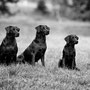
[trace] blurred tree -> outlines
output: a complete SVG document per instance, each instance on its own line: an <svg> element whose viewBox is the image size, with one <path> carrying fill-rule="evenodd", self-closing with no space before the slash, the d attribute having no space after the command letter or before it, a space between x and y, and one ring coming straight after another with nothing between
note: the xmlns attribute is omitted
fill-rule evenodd
<svg viewBox="0 0 90 90"><path fill-rule="evenodd" d="M8 8L7 3L16 3L20 0L0 0L0 13L3 14L7 14L11 15L11 12L9 10L9 6Z"/></svg>
<svg viewBox="0 0 90 90"><path fill-rule="evenodd" d="M37 8L37 11L39 11L43 14L47 14L48 12L47 7L45 3L45 0L39 0Z"/></svg>
<svg viewBox="0 0 90 90"><path fill-rule="evenodd" d="M60 14L65 17L76 20L84 20L82 21L90 20L90 0L58 0L60 3L60 8L61 6L60 10Z"/></svg>
<svg viewBox="0 0 90 90"><path fill-rule="evenodd" d="M85 10L90 9L90 0L73 0L74 4L75 5L73 6L79 10Z"/></svg>

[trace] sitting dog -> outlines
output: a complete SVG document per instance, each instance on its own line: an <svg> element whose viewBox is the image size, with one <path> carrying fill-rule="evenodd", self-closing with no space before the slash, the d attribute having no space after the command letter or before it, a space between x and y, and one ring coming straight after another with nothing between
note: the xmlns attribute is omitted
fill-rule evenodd
<svg viewBox="0 0 90 90"><path fill-rule="evenodd" d="M8 65L14 62L16 62L17 55L18 49L15 37L19 37L19 33L20 29L18 27L14 26L9 26L5 28L6 30L6 36L3 40L0 46L0 64L4 64Z"/></svg>
<svg viewBox="0 0 90 90"><path fill-rule="evenodd" d="M42 65L45 66L44 58L46 49L47 49L46 40L46 35L48 35L50 31L50 28L48 26L44 25L40 25L35 28L37 30L35 39L32 41L32 42L25 50L22 54L18 56L17 60L24 63L26 62L34 66L36 61L37 63L39 59L41 59Z"/></svg>
<svg viewBox="0 0 90 90"><path fill-rule="evenodd" d="M61 60L59 60L58 67L62 67L70 69L74 69L79 70L76 66L75 58L76 54L75 48L75 44L78 44L78 40L79 38L75 35L67 35L69 36L65 37L66 45L64 47L63 52L63 56Z"/></svg>

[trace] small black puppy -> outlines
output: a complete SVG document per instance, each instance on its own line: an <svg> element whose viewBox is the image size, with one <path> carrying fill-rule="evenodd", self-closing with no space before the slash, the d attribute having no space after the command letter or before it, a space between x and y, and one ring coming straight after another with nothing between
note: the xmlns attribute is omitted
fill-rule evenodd
<svg viewBox="0 0 90 90"><path fill-rule="evenodd" d="M44 58L46 49L47 49L46 40L46 35L48 35L50 31L50 28L46 25L40 25L35 28L37 30L35 39L32 41L32 42L25 50L21 55L19 55L17 60L22 62L25 63L26 62L32 65L35 65L35 62L38 62L39 59L41 59L42 65L45 66Z"/></svg>
<svg viewBox="0 0 90 90"><path fill-rule="evenodd" d="M58 67L62 67L70 69L74 69L79 70L76 66L75 58L76 54L75 48L75 44L78 44L78 40L79 38L75 35L67 35L69 36L65 37L65 41L67 42L65 46L64 47L63 52L63 56L61 60L59 60Z"/></svg>
<svg viewBox="0 0 90 90"><path fill-rule="evenodd" d="M0 46L0 64L4 64L8 65L14 62L16 62L16 60L18 49L15 37L19 37L19 34L20 28L19 28L15 26L9 26L5 28L6 30L6 36L3 40Z"/></svg>

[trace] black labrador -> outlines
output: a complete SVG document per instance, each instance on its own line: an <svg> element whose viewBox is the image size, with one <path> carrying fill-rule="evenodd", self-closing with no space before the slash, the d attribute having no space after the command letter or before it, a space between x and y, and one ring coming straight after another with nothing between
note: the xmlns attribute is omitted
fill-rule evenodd
<svg viewBox="0 0 90 90"><path fill-rule="evenodd" d="M66 45L64 47L63 51L63 55L62 59L59 60L58 67L62 67L70 69L74 70L73 69L79 70L76 66L75 56L76 56L75 44L78 44L78 38L79 40L78 36L74 35L67 35L69 36L65 37Z"/></svg>
<svg viewBox="0 0 90 90"><path fill-rule="evenodd" d="M4 64L8 65L12 63L16 63L17 55L18 50L17 43L15 37L19 37L19 34L20 28L19 28L16 26L8 26L4 29L6 29L6 36L3 40L0 46L0 64Z"/></svg>
<svg viewBox="0 0 90 90"><path fill-rule="evenodd" d="M36 36L34 40L32 42L25 50L22 54L18 56L17 60L22 63L22 62L25 63L26 62L32 65L35 65L35 62L38 62L39 59L41 59L42 65L45 66L44 55L45 57L45 52L47 48L46 41L46 34L47 36L50 32L50 28L46 25L40 25L35 28L36 30Z"/></svg>

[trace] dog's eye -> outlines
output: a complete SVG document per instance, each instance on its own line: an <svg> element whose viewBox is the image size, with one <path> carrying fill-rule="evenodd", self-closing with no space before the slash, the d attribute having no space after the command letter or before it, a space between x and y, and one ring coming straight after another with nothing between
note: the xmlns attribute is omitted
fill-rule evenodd
<svg viewBox="0 0 90 90"><path fill-rule="evenodd" d="M45 27L42 28L45 29Z"/></svg>
<svg viewBox="0 0 90 90"><path fill-rule="evenodd" d="M75 40L77 38L73 37L72 36L72 40Z"/></svg>
<svg viewBox="0 0 90 90"><path fill-rule="evenodd" d="M15 31L15 28L12 28L13 31Z"/></svg>
<svg viewBox="0 0 90 90"><path fill-rule="evenodd" d="M48 29L48 27L45 28Z"/></svg>
<svg viewBox="0 0 90 90"><path fill-rule="evenodd" d="M42 28L41 24L39 27Z"/></svg>
<svg viewBox="0 0 90 90"><path fill-rule="evenodd" d="M76 39L78 40L79 39L76 35Z"/></svg>

